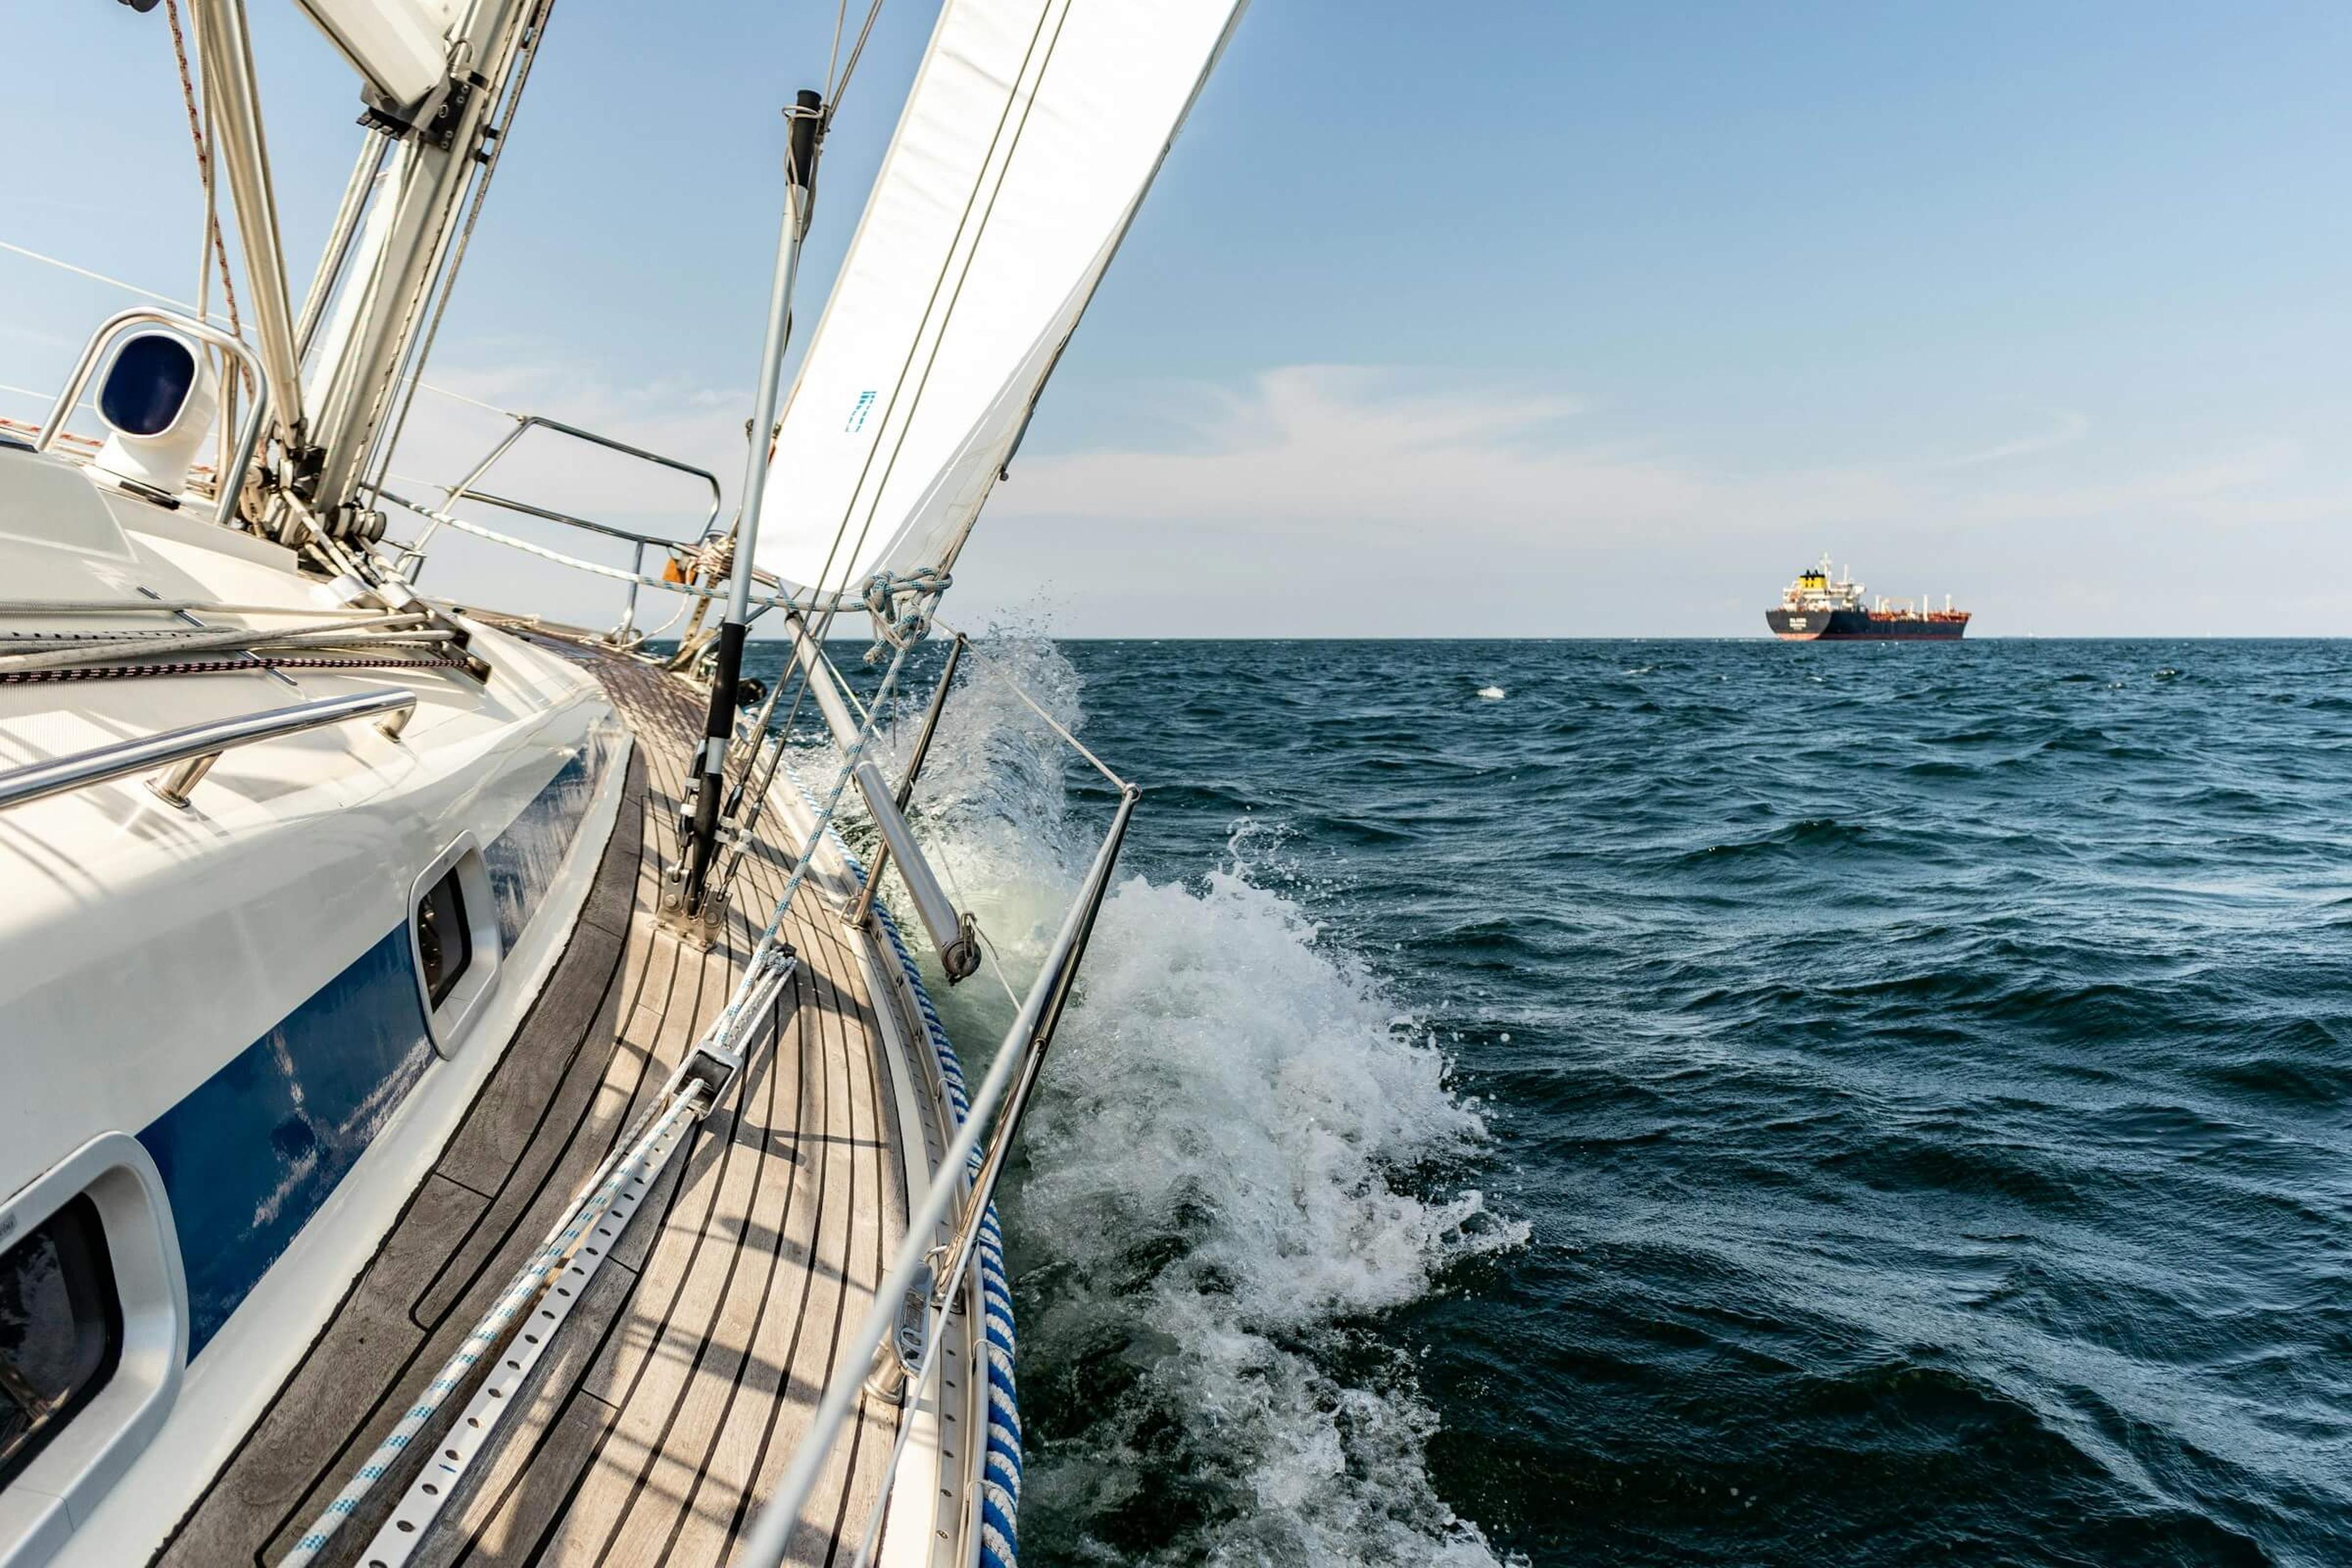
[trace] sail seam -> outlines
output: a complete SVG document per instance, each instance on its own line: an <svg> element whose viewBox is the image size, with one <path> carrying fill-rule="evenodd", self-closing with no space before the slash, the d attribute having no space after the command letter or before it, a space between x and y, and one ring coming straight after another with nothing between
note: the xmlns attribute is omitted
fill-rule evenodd
<svg viewBox="0 0 2352 1568"><path fill-rule="evenodd" d="M1072 5L1065 0L1049 39L1045 34L1052 8L1042 11L1018 70L1014 73L991 141L974 175L955 234L951 237L914 334L898 369L877 430L889 434L917 357L924 355L925 337L929 336L929 353L912 400L891 437L890 457L865 505L866 516L846 560L854 565L915 418L916 410L952 317L963 279L968 277L998 195L1008 175ZM830 549L812 587L821 595L867 488L885 437L879 433L848 496ZM955 291L933 332L932 320L950 275L959 272L958 253L962 257ZM1003 137L1017 107L1021 113L1009 145ZM976 230L972 226L973 208L982 202L983 188L987 194ZM854 567L845 567L844 583L835 592L845 591ZM1024 82L1027 83L1026 103L1023 102Z"/></svg>

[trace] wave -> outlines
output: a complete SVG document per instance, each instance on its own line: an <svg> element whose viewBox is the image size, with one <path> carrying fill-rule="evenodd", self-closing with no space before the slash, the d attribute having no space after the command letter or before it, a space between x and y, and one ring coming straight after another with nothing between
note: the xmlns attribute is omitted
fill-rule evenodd
<svg viewBox="0 0 2352 1568"><path fill-rule="evenodd" d="M1455 1263L1524 1242L1527 1227L1499 1220L1461 1175L1487 1136L1480 1110L1449 1086L1447 1059L1357 955L1288 895L1279 831L1246 819L1176 879L1128 872L1106 903L1087 954L1081 992L1063 1023L1003 1204L1014 1272L1028 1454L1022 1528L1031 1562L1486 1564L1498 1560L1482 1534L1437 1496L1425 1458L1438 1420L1405 1355L1372 1332L1379 1318L1430 1295ZM1002 635L973 645L918 796L927 845L992 942L1010 988L1024 987L1093 847L1097 814L1075 811L1057 742L992 676L1016 678L1074 732L1083 717L1079 678L1050 643ZM1011 1010L1003 988L976 978L941 999L959 1042L993 1042Z"/></svg>

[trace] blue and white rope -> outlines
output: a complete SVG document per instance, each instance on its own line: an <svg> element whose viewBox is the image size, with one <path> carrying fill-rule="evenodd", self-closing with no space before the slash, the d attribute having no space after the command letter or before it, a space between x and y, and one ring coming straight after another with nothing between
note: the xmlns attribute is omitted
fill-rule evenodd
<svg viewBox="0 0 2352 1568"><path fill-rule="evenodd" d="M633 1179L676 1146L671 1137L703 1107L703 1090L698 1084L675 1096L644 1128L604 1180L572 1205L410 1408L279 1563L279 1568L304 1568L324 1549L376 1485L394 1466L485 1355L492 1352L514 1321L535 1303L550 1278Z"/></svg>
<svg viewBox="0 0 2352 1568"><path fill-rule="evenodd" d="M980 1561L983 1568L1017 1568L1017 1514L1023 1467L1022 1436L1014 1370L1015 1331L1011 1291L997 1211L992 1200L983 1212L973 1258L981 1285L984 1319L983 1350L988 1381L987 1430L982 1479ZM970 1100L961 1063L900 930L886 906L877 898L873 910L896 958L919 1015L958 1127L969 1118ZM829 823L824 835L861 889L868 875L863 863ZM787 764L796 788L813 810L818 804L799 774ZM968 1168L976 1175L983 1156L975 1146Z"/></svg>

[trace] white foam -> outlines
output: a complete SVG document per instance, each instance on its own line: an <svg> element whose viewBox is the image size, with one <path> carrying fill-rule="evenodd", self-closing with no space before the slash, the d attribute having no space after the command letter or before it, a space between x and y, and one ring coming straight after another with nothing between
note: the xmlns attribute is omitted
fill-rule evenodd
<svg viewBox="0 0 2352 1568"><path fill-rule="evenodd" d="M1107 1550L1088 1521L1181 1473L1179 1513L1211 1496L1193 1530L1166 1548L1170 1560L1264 1563L1492 1563L1494 1552L1434 1494L1423 1456L1436 1420L1402 1351L1368 1354L1360 1321L1422 1298L1450 1262L1524 1239L1524 1227L1496 1223L1475 1191L1418 1192L1396 1173L1460 1157L1485 1135L1479 1115L1446 1087L1444 1058L1359 959L1325 938L1303 909L1255 879L1241 846L1264 836L1237 836L1220 863L1177 886L1128 875L1106 904L1030 1123L1018 1184L1004 1207L1015 1260L1024 1379L1065 1380L1116 1345L1097 1389L1056 1395L1057 1413L1100 1399L1100 1410L1032 1460L1023 1526L1088 1556ZM1100 826L1072 819L1042 724L982 678L957 694L919 797L923 831L1023 986ZM1076 674L1048 644L975 644L976 676L1010 666L1070 725L1080 718ZM976 979L941 1000L970 1062L1003 1026L1009 1006Z"/></svg>

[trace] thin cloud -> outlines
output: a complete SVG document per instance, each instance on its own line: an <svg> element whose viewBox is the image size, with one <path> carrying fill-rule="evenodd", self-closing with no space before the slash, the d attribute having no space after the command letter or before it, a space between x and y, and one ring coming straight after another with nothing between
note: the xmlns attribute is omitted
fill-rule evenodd
<svg viewBox="0 0 2352 1568"><path fill-rule="evenodd" d="M1798 563L1831 547L1889 586L1953 592L1987 611L1984 629L2133 630L2156 605L2179 604L2177 561L2223 549L2344 555L2328 542L2352 509L2352 482L2297 443L2275 437L2211 443L2136 462L2112 449L2007 471L2000 458L2080 446L2089 420L2067 414L2046 430L1955 461L1734 466L1682 455L1664 439L1603 438L1582 399L1554 390L1454 382L1380 368L1295 364L1228 384L1163 388L1150 438L1021 458L958 567L957 624L983 625L1001 615L1070 635L1619 635L1756 632L1762 603ZM731 497L742 464L742 398L723 389L664 384L624 386L567 366L528 366L519 357L496 369L437 371L436 380L487 403L548 414L712 468ZM593 467L555 440L520 449L500 489L587 516L683 528L700 511L689 484L641 464ZM446 532L436 541L430 591L537 605L587 625L610 623L619 587ZM445 399L421 401L397 468L448 483L508 428L499 416ZM598 560L628 561L567 531L514 521L514 531ZM1051 442L1054 396L1040 412L1039 447ZM646 620L668 614L670 600L646 595ZM2205 630L2253 629L2210 616Z"/></svg>
<svg viewBox="0 0 2352 1568"><path fill-rule="evenodd" d="M1930 464L1930 468L1955 468L1987 465L2054 450L2078 442L2092 429L2091 420L2078 412L2061 410L2053 416L2052 427L2041 433L2013 439L1979 451Z"/></svg>

